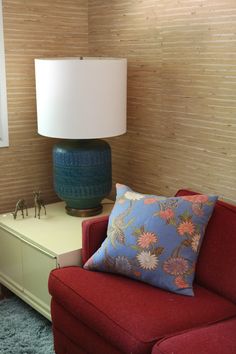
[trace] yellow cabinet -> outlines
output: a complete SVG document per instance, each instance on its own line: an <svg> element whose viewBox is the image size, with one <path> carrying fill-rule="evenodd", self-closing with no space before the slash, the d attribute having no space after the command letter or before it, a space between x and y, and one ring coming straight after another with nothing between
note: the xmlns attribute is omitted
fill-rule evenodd
<svg viewBox="0 0 236 354"><path fill-rule="evenodd" d="M0 231L0 278L4 279L4 281L9 283L13 287L15 287L22 292L23 288L22 268L21 245L21 240L11 234L2 228Z"/></svg>
<svg viewBox="0 0 236 354"><path fill-rule="evenodd" d="M57 267L56 257L42 251L29 244L22 242L21 248L22 250L22 267L24 290L24 295L28 297L32 303L34 301L34 306L39 310L41 309L47 313L50 313L50 296L47 289L48 283L48 276L51 270Z"/></svg>
<svg viewBox="0 0 236 354"><path fill-rule="evenodd" d="M0 215L0 283L8 288L42 314L50 320L50 296L48 292L48 277L51 270L57 267L76 265L81 266L82 231L81 224L86 218L73 217L66 214L64 202L55 203L47 205L47 215L42 215L40 219L34 218L34 209L29 209L29 216L23 219L19 215L15 221L11 214ZM106 215L110 213L112 206L112 202L107 199L102 215Z"/></svg>

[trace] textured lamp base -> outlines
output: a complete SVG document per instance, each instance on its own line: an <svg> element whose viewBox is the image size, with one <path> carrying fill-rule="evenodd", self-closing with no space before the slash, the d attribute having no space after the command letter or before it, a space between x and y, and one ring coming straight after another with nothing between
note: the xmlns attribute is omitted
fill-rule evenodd
<svg viewBox="0 0 236 354"><path fill-rule="evenodd" d="M80 217L88 217L97 215L101 213L103 209L102 205L98 206L100 207L96 207L88 209L79 209L71 208L67 206L65 208L68 215Z"/></svg>
<svg viewBox="0 0 236 354"><path fill-rule="evenodd" d="M56 144L53 149L54 184L55 190L60 199L64 200L66 204L66 211L68 215L75 216L84 217L97 215L102 212L102 208L101 201L110 193L111 187L111 150L109 144L105 141L98 139L92 139L90 140L69 140Z"/></svg>

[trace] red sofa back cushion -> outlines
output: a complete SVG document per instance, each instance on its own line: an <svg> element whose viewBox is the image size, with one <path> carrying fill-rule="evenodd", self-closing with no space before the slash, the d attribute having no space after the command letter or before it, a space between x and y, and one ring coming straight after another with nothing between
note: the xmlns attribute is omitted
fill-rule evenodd
<svg viewBox="0 0 236 354"><path fill-rule="evenodd" d="M208 224L201 248L197 264L196 275L196 282L218 293L235 302L236 302L236 206L221 201L217 201L213 214ZM175 196L193 195L197 193L187 190L179 190Z"/></svg>

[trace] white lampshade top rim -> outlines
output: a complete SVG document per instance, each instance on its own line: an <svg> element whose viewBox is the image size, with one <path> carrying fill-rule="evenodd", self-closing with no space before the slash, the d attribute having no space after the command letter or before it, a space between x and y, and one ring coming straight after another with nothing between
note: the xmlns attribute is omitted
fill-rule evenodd
<svg viewBox="0 0 236 354"><path fill-rule="evenodd" d="M83 139L106 138L121 135L126 132L126 112L127 90L127 60L122 58L84 57L82 59L79 57L65 58L58 57L54 58L49 58L35 59L36 89L38 131L41 135L54 138L75 139Z"/></svg>
<svg viewBox="0 0 236 354"><path fill-rule="evenodd" d="M122 60L127 61L127 59L125 58L101 57L86 57L82 56L80 57L55 57L41 58L37 58L33 59L36 61L39 60L46 61L50 60L61 61L66 61L64 60L70 61L85 60L89 60L96 61L94 60L101 61L113 61L111 60L117 61Z"/></svg>

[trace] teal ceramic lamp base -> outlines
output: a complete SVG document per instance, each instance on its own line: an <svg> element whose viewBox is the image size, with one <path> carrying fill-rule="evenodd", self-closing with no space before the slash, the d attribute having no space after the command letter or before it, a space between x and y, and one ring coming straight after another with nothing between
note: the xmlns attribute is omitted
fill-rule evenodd
<svg viewBox="0 0 236 354"><path fill-rule="evenodd" d="M60 199L64 200L66 204L66 212L70 215L83 217L96 215L102 213L102 207L101 203L102 199L110 193L112 184L111 163L111 150L108 143L99 139L91 139L89 140L68 140L55 145L53 149L54 188L56 193Z"/></svg>

